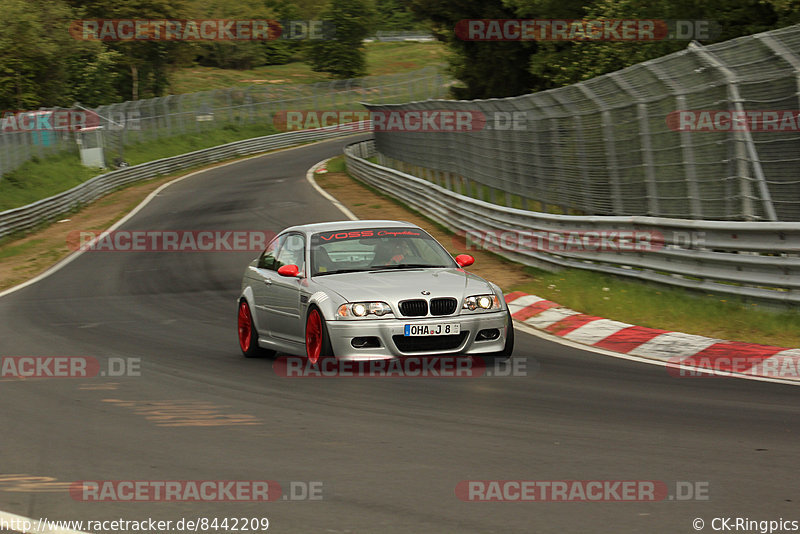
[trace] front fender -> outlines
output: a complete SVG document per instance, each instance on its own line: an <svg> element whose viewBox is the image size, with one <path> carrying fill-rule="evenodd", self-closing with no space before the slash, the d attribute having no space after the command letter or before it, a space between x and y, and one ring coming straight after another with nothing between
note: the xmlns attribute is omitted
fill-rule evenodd
<svg viewBox="0 0 800 534"><path fill-rule="evenodd" d="M505 300L505 296L504 293L498 285L488 280L488 282L493 291L500 297L501 303L501 309L508 310L508 305Z"/></svg>
<svg viewBox="0 0 800 534"><path fill-rule="evenodd" d="M250 309L253 323L256 329L260 333L264 333L264 331L258 323L258 317L255 311L255 302L252 287L248 285L243 288L237 300L237 305L242 299L246 300Z"/></svg>
<svg viewBox="0 0 800 534"><path fill-rule="evenodd" d="M318 307L326 321L331 321L335 320L337 308L346 301L337 294L330 294L324 291L318 291L309 297L308 305L309 309L313 305Z"/></svg>

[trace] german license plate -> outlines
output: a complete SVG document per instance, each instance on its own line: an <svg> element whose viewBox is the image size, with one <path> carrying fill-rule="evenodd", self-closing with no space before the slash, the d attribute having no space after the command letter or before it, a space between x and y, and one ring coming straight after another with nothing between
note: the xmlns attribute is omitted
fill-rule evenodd
<svg viewBox="0 0 800 534"><path fill-rule="evenodd" d="M447 323L443 324L406 324L404 328L404 336L425 336L448 335L458 335L460 332L460 324L456 323Z"/></svg>

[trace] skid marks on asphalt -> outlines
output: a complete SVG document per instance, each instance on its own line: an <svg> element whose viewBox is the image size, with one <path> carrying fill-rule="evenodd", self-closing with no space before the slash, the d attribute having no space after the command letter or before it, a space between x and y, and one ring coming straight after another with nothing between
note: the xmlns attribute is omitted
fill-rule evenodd
<svg viewBox="0 0 800 534"><path fill-rule="evenodd" d="M37 476L26 474L0 474L0 491L5 492L36 493L45 493L68 492L72 483L70 482L59 482L55 477Z"/></svg>
<svg viewBox="0 0 800 534"><path fill-rule="evenodd" d="M151 401L143 400L137 401L114 399L104 399L102 401L118 407L133 410L136 414L144 417L158 426L171 427L192 427L227 426L262 425L262 421L251 415L224 412L228 406L216 405L210 402L193 400L157 400Z"/></svg>

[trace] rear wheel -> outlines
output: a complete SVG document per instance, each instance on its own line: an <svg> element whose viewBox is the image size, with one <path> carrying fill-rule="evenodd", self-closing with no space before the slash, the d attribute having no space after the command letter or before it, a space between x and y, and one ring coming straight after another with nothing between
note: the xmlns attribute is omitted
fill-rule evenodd
<svg viewBox="0 0 800 534"><path fill-rule="evenodd" d="M269 355L273 351L268 351L259 347L258 342L259 336L254 324L252 314L248 303L244 298L239 302L238 315L238 336L240 348L245 357L251 358L263 355Z"/></svg>
<svg viewBox="0 0 800 534"><path fill-rule="evenodd" d="M310 363L317 364L320 359L332 357L333 353L325 321L318 308L312 307L308 313L307 318L305 334L306 354Z"/></svg>

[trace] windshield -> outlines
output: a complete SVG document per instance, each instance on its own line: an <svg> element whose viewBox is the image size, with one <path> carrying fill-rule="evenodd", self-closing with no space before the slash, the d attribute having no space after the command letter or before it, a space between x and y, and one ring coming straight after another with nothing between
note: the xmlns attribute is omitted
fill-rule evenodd
<svg viewBox="0 0 800 534"><path fill-rule="evenodd" d="M334 232L322 232L313 235L311 241L312 276L319 275L339 274L351 272L439 267L448 268L457 266L450 254L426 232L415 228L372 228Z"/></svg>

